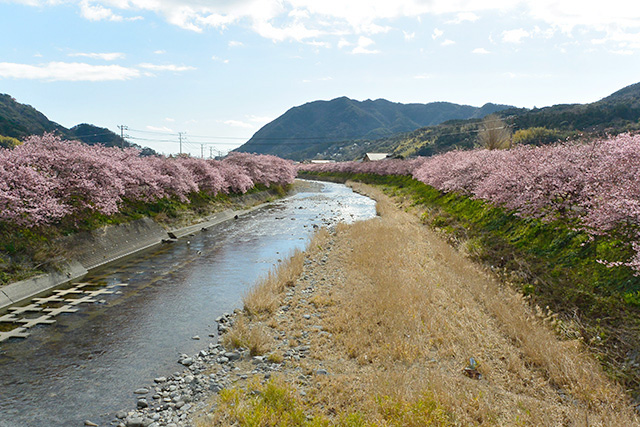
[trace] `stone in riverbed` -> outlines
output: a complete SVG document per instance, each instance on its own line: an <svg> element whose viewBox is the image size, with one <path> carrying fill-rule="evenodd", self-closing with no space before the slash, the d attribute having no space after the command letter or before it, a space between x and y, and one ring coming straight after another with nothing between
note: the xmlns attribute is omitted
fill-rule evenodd
<svg viewBox="0 0 640 427"><path fill-rule="evenodd" d="M89 420L85 420L84 423L85 426L94 427L98 427L98 424L96 424L92 422Z"/></svg>
<svg viewBox="0 0 640 427"><path fill-rule="evenodd" d="M230 360L232 360L231 361L240 359L241 357L240 353L236 352L226 352L223 356Z"/></svg>
<svg viewBox="0 0 640 427"><path fill-rule="evenodd" d="M137 402L137 407L143 409L148 407L149 405L147 400L145 399L139 399Z"/></svg>
<svg viewBox="0 0 640 427"><path fill-rule="evenodd" d="M128 418L126 421L126 426L129 427L143 427L143 419L140 417L131 417L133 418Z"/></svg>
<svg viewBox="0 0 640 427"><path fill-rule="evenodd" d="M135 389L134 394L143 395L149 393L149 390L146 388L140 388L136 390Z"/></svg>
<svg viewBox="0 0 640 427"><path fill-rule="evenodd" d="M178 362L185 366L189 366L193 364L194 362L193 358L189 357L187 357L183 359Z"/></svg>
<svg viewBox="0 0 640 427"><path fill-rule="evenodd" d="M159 377L154 379L154 381L157 383L163 383L167 381L167 378L165 377Z"/></svg>

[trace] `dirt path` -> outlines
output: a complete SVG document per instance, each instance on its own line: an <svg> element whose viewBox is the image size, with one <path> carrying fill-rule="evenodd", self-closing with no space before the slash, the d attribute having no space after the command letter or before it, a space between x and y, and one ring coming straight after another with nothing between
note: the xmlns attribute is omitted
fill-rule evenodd
<svg viewBox="0 0 640 427"><path fill-rule="evenodd" d="M368 187L358 188L379 200L378 218L348 226L341 225L329 233L319 233L306 253L298 256L297 278L281 278L283 292L276 295L255 294L246 298L249 307L253 300L273 298L271 308L240 316L225 342L230 346L235 329L242 329L243 340L267 354L238 362L227 372L233 377L227 390L213 397L210 406L195 416L196 425L282 425L287 419L290 425L440 425L623 426L640 425L623 391L605 377L598 364L585 353L580 341L560 341L549 326L551 320L530 309L522 297L499 284L418 221L416 216L398 209L386 196ZM272 400L275 389L283 400Z"/></svg>

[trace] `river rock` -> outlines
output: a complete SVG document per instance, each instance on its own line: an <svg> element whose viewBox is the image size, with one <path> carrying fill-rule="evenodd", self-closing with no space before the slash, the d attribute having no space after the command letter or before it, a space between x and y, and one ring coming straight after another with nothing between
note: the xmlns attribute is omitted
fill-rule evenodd
<svg viewBox="0 0 640 427"><path fill-rule="evenodd" d="M167 378L165 377L158 377L153 380L157 383L163 383L167 381Z"/></svg>
<svg viewBox="0 0 640 427"><path fill-rule="evenodd" d="M143 427L143 418L139 417L133 417L126 420L126 426L129 427Z"/></svg>
<svg viewBox="0 0 640 427"><path fill-rule="evenodd" d="M193 358L189 357L187 357L183 359L178 362L185 366L191 366L194 362Z"/></svg>
<svg viewBox="0 0 640 427"><path fill-rule="evenodd" d="M140 408L147 408L149 405L147 400L145 399L139 399L137 402L137 407Z"/></svg>
<svg viewBox="0 0 640 427"><path fill-rule="evenodd" d="M149 390L146 388L140 388L136 390L135 389L134 394L143 395L149 393Z"/></svg>
<svg viewBox="0 0 640 427"><path fill-rule="evenodd" d="M240 353L236 352L225 352L224 354L224 358L225 357L231 361L235 360L239 360L241 357Z"/></svg>
<svg viewBox="0 0 640 427"><path fill-rule="evenodd" d="M85 420L84 423L85 426L94 427L98 427L98 424L96 424L89 420Z"/></svg>

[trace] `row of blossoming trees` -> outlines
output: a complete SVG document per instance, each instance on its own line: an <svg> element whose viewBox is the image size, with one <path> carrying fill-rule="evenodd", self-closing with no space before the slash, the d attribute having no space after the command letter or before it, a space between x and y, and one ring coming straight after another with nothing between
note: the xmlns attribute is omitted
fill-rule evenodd
<svg viewBox="0 0 640 427"><path fill-rule="evenodd" d="M154 202L166 198L188 202L191 195L201 192L213 196L223 193L244 193L258 184L266 186L292 183L296 173L294 163L272 156L237 153L221 161L199 159L187 157L167 158L158 156L140 157L137 149L121 149L86 145L76 141L67 141L51 134L28 137L23 144L13 149L0 149L0 221L24 227L52 224L65 217L71 217L88 212L97 212L107 215L116 214L125 202Z"/></svg>
<svg viewBox="0 0 640 427"><path fill-rule="evenodd" d="M420 181L444 192L457 192L471 197L488 201L523 216L537 218L547 221L558 219L567 221L593 236L608 235L623 239L631 244L636 255L626 263L640 274L640 135L623 134L609 139L599 140L587 144L567 143L540 147L522 146L508 150L488 150L454 151L428 158L361 163L353 162L302 166L303 170L314 172L338 172L409 175Z"/></svg>

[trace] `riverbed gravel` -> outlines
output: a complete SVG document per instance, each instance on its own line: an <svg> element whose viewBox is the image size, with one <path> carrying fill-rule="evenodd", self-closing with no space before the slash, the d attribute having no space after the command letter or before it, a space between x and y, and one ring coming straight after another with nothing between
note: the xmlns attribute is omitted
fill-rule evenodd
<svg viewBox="0 0 640 427"><path fill-rule="evenodd" d="M328 259L335 242L330 237L320 250L306 255L302 274L282 297L281 305L266 328L273 339L272 353L281 354L281 361L275 363L265 356L250 356L249 350L226 348L218 341L209 343L196 354L191 355L183 354L176 360L176 372L171 375L156 377L152 384L140 384L138 388L132 391L132 408L115 412L111 425L119 427L194 427L194 418L215 410L215 403L212 404L212 396L225 388L238 386L256 378L262 382L267 381L275 372L298 379L300 395L305 396L305 386L309 384L313 377L330 375L330 371L324 366L322 360L313 360L310 353L312 335L316 337L331 337L322 324L322 309L311 300L319 288L330 288L335 280L339 280L340 267L327 268ZM236 318L242 312L238 309L231 313L226 313L216 319L219 339L232 328ZM296 325L299 330L292 334L290 325ZM299 366L304 359L305 369Z"/></svg>

